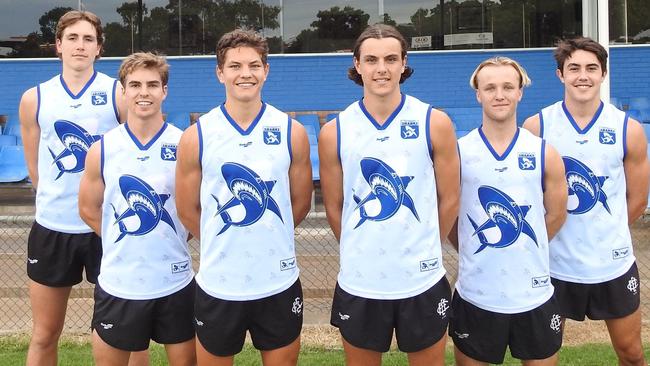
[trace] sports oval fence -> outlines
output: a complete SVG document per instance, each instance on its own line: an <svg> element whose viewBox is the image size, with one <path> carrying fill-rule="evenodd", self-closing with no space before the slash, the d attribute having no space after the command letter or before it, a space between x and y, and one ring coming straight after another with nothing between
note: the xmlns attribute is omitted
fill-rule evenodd
<svg viewBox="0 0 650 366"><path fill-rule="evenodd" d="M312 211L301 225L295 230L297 256L300 268L305 300L305 323L328 323L331 299L339 267L339 253L338 244L330 230L321 205L318 210ZM26 257L27 239L34 216L0 216L0 333L20 333L29 332L31 328L31 315L26 272ZM635 252L641 279L642 310L644 322L650 322L650 216L646 216L633 225L632 230ZM93 293L93 286L85 281L74 287L69 301L64 333L88 333L92 315ZM444 262L449 281L453 286L457 271L457 254L451 246L445 245L443 249ZM199 243L193 239L190 243L195 269L199 263Z"/></svg>

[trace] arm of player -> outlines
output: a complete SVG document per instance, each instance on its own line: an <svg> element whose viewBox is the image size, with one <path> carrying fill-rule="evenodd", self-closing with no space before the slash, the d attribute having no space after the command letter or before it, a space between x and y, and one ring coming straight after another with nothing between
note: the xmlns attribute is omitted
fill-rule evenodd
<svg viewBox="0 0 650 366"><path fill-rule="evenodd" d="M202 176L202 170L199 159L199 144L198 129L196 123L186 129L183 134L178 145L177 152L177 156L175 186L176 203L179 219L192 235L200 240L200 224L201 214L200 191Z"/></svg>
<svg viewBox="0 0 650 366"><path fill-rule="evenodd" d="M457 146L457 142L453 125L449 117L443 112L436 109L432 109L430 117L430 136L432 145L433 163L435 174L438 205L439 226L441 241L442 243L448 235L458 215L460 200L460 164Z"/></svg>
<svg viewBox="0 0 650 366"><path fill-rule="evenodd" d="M294 224L296 228L304 219L310 210L312 191L313 193L312 173L309 143L305 128L298 122L292 119L291 134L291 139L292 159L289 171L290 194Z"/></svg>
<svg viewBox="0 0 650 366"><path fill-rule="evenodd" d="M38 154L41 130L37 120L37 111L38 99L37 90L35 87L26 91L22 96L19 107L19 116L21 128L21 132L24 148L25 159L29 174L34 190L37 190L39 177L38 174Z"/></svg>
<svg viewBox="0 0 650 366"><path fill-rule="evenodd" d="M79 199L78 201L80 217L90 226L97 235L101 236L102 214L102 209L105 187L101 171L101 143L97 142L92 145L87 154L85 164L85 168L80 181L79 192Z"/></svg>
<svg viewBox="0 0 650 366"><path fill-rule="evenodd" d="M337 151L337 130L336 121L330 121L322 127L319 137L319 142L318 147L319 153L321 186L323 198L327 219L333 233L337 240L340 240L343 200L343 175L342 168Z"/></svg>
<svg viewBox="0 0 650 366"><path fill-rule="evenodd" d="M549 144L545 144L545 158L544 183L544 195L543 200L546 213L545 216L545 223L549 242L553 236L555 236L565 221L567 216L567 203L568 191L564 167L561 157L557 151Z"/></svg>
<svg viewBox="0 0 650 366"><path fill-rule="evenodd" d="M523 124L522 127L528 130L533 134L536 136L541 137L540 134L540 123L539 114L536 114L526 119Z"/></svg>
<svg viewBox="0 0 650 366"><path fill-rule="evenodd" d="M126 103L126 100L124 96L124 91L123 87L118 80L115 90L115 101L119 116L119 123L123 123L127 121L128 113L128 107Z"/></svg>
<svg viewBox="0 0 650 366"><path fill-rule="evenodd" d="M448 239L451 244L456 251L458 251L459 247L458 236L458 218L456 218L448 236Z"/></svg>
<svg viewBox="0 0 650 366"><path fill-rule="evenodd" d="M627 141L627 151L624 160L624 166L626 186L626 196L628 215L628 223L630 224L637 220L645 211L648 202L649 182L650 167L648 162L647 151L648 142L643 129L639 122L630 118L627 124L626 143Z"/></svg>

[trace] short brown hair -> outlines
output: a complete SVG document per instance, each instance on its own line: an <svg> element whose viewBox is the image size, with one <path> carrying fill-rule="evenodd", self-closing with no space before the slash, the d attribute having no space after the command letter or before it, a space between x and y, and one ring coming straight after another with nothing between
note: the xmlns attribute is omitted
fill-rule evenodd
<svg viewBox="0 0 650 366"><path fill-rule="evenodd" d="M363 42L367 39L372 38L376 39L389 38L394 38L398 40L401 46L401 55L402 59L405 59L407 53L408 45L406 40L400 32L395 27L388 25L379 23L367 27L359 36L356 41L353 48L353 58L359 61L360 55L360 49ZM353 65L353 66L348 69L348 78L357 84L363 86L362 78ZM402 83L412 75L414 71L410 66L406 66L400 78L400 84Z"/></svg>
<svg viewBox="0 0 650 366"><path fill-rule="evenodd" d="M557 63L557 67L561 74L563 71L563 67L566 60L577 50L583 50L595 54L600 64L603 75L607 72L607 63L608 53L602 45L590 38L584 37L577 37L577 38L559 41L555 50L554 51L554 57Z"/></svg>
<svg viewBox="0 0 650 366"><path fill-rule="evenodd" d="M119 69L119 79L122 85L125 87L126 79L129 74L140 68L149 69L155 69L159 74L161 78L162 84L164 86L168 85L169 66L165 59L162 57L149 52L137 52L139 53L134 53L124 59Z"/></svg>
<svg viewBox="0 0 650 366"><path fill-rule="evenodd" d="M478 74L484 67L489 66L511 66L518 72L520 80L519 81L519 89L530 85L531 81L526 72L524 68L516 61L510 58L502 56L496 56L485 60L479 64L471 76L469 81L470 85L473 89L478 90Z"/></svg>
<svg viewBox="0 0 650 366"><path fill-rule="evenodd" d="M218 42L216 48L217 62L219 69L222 69L225 63L225 57L228 50L241 47L249 47L255 49L260 56L263 64L266 65L269 51L267 40L257 32L250 30L237 29L223 35Z"/></svg>
<svg viewBox="0 0 650 366"><path fill-rule="evenodd" d="M97 42L100 48L100 54L95 58L99 60L102 50L103 52L103 31L100 18L92 12L72 10L64 14L58 21L56 27L55 36L57 40L61 40L65 29L70 26L80 21L88 21L95 29Z"/></svg>

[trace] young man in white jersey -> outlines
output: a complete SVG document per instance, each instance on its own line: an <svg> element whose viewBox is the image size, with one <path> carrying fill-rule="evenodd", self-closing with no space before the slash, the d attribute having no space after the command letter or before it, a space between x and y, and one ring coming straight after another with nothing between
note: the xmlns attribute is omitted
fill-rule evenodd
<svg viewBox="0 0 650 366"><path fill-rule="evenodd" d="M400 351L407 352L410 365L443 365L451 292L445 274L441 251L441 241L446 238L457 215L459 194L459 162L452 122L445 114L414 98L401 93L400 84L414 72L406 64L407 40L394 28L380 23L369 27L359 36L354 47L353 67L347 72L350 79L363 86L363 100L354 103L323 127L319 143L320 169L324 203L329 223L340 244L340 269L332 307L331 323L341 331L347 365L381 365L382 353L388 351L395 330Z"/></svg>
<svg viewBox="0 0 650 366"><path fill-rule="evenodd" d="M546 108L525 122L524 127L552 144L563 158L568 186L567 221L550 244L550 269L556 296L560 305L562 316L579 321L584 320L585 316L595 320L605 320L611 340L621 365L645 365L641 339L640 282L628 226L643 214L647 204L649 174L650 170L647 157L647 140L641 125L622 111L600 99L600 88L607 71L607 51L599 44L587 37L560 41L554 53L557 64L556 74L564 86L564 99Z"/></svg>
<svg viewBox="0 0 650 366"><path fill-rule="evenodd" d="M308 140L304 127L261 99L261 91L269 72L267 41L256 32L236 30L224 35L217 44L217 64L216 73L226 92L225 102L202 117L183 134L179 147L179 158L176 174L177 204L180 218L191 233L201 241L201 258L197 281L195 315L197 338L197 357L199 365L232 365L234 356L242 350L246 332L250 332L253 344L260 352L265 366L296 365L298 356L303 313L303 300L294 245L294 227L305 218L310 207L312 187Z"/></svg>
<svg viewBox="0 0 650 366"><path fill-rule="evenodd" d="M461 193L459 217L449 239L459 251L459 272L452 304L453 313L450 322L449 333L454 341L456 364L463 366L498 364L503 362L506 348L525 365L557 365L557 354L562 342L562 331L558 305L554 298L549 270L548 241L560 228L566 217L567 190L562 161L558 153L540 138L517 126L516 108L523 95L523 88L531 82L522 66L510 58L496 56L480 63L470 78L470 83L483 110L482 125L458 140L461 168Z"/></svg>
<svg viewBox="0 0 650 366"><path fill-rule="evenodd" d="M61 17L56 26L56 49L62 64L62 73L48 81L26 91L22 97L19 109L26 162L32 184L36 192L36 216L28 241L27 269L33 321L32 336L27 357L27 365L56 365L58 340L62 331L68 300L72 286L81 282L85 267L87 281L94 283L98 275L101 252L100 238L79 218L77 204L78 187L88 148L99 136L117 125L125 112L121 107L121 87L116 80L94 70L93 64L100 56L103 43L103 35L100 18L89 12L70 11Z"/></svg>
<svg viewBox="0 0 650 366"><path fill-rule="evenodd" d="M193 310L195 290L191 258L187 244L187 232L177 217L175 203L175 180L176 150L182 131L164 122L161 107L167 94L168 66L164 58L148 53L135 53L124 60L119 71L120 81L124 88L124 99L128 108L128 122L108 132L89 150L79 192L79 211L82 218L102 238L103 252L100 272L95 290L95 304L93 318L93 354L97 365L127 365L130 352L145 351L151 339L165 345L170 365L195 365Z"/></svg>

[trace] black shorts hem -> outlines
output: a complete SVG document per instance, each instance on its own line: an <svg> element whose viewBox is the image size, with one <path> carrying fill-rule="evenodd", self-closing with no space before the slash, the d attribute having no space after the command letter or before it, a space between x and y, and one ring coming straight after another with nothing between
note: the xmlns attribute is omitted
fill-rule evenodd
<svg viewBox="0 0 650 366"><path fill-rule="evenodd" d="M276 350L289 345L299 338L301 334L301 332L299 332L297 336L292 339L287 343L286 344L282 344L283 342L279 343L281 344L279 345L275 347L269 347L259 346L261 347L254 346L255 348L256 349L260 351L271 351Z"/></svg>
<svg viewBox="0 0 650 366"><path fill-rule="evenodd" d="M31 271L27 271L27 275L29 279L41 285L47 286L48 287L59 288L72 287L79 284L84 281L81 279L77 281L70 281L70 283L66 282L62 283L58 283L55 281L49 281L43 280L39 278L34 278L34 276L29 272ZM89 283L95 284L95 282L88 281L91 282Z"/></svg>
<svg viewBox="0 0 650 366"><path fill-rule="evenodd" d="M96 327L92 330L95 331L102 341L112 347L123 351L134 352L138 352L146 350L149 348L150 341L147 342L146 346L143 347L138 344L134 344L133 342L114 342L104 337L100 331Z"/></svg>

